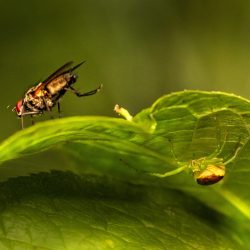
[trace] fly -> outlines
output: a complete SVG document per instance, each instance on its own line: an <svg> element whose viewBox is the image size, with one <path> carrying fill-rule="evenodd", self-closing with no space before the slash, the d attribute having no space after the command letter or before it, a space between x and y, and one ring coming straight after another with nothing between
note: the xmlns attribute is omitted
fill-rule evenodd
<svg viewBox="0 0 250 250"><path fill-rule="evenodd" d="M28 115L32 116L41 114L45 111L51 111L54 106L57 104L59 116L61 112L60 105L60 100L68 90L72 92L79 97L89 96L99 92L102 87L102 85L95 89L89 92L81 93L74 89L72 85L76 82L77 76L74 72L74 70L81 66L85 61L84 61L72 67L73 62L68 62L62 66L58 69L45 80L37 85L32 87L25 93L24 98L18 101L16 105L12 110L21 118L21 124L23 129L23 117Z"/></svg>

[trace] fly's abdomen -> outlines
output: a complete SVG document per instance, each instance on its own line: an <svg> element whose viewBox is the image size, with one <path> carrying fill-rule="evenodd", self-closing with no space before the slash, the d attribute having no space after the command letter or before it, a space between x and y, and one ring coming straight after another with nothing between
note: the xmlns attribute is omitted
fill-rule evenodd
<svg viewBox="0 0 250 250"><path fill-rule="evenodd" d="M72 75L71 73L67 73L62 75L58 77L57 77L47 84L46 88L48 91L52 96L56 95L61 92L64 91L62 90L75 82L77 77L75 76L77 75Z"/></svg>

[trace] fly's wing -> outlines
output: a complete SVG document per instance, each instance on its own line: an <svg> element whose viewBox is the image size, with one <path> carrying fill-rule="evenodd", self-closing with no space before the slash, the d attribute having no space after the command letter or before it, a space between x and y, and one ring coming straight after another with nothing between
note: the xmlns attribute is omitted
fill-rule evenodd
<svg viewBox="0 0 250 250"><path fill-rule="evenodd" d="M66 72L70 71L70 67L73 63L73 61L69 61L71 62L68 62L62 66L53 73L42 82L45 84L51 81L58 76Z"/></svg>
<svg viewBox="0 0 250 250"><path fill-rule="evenodd" d="M87 61L82 61L82 62L78 64L69 70L68 71L68 72L72 72L77 68L81 66L82 64L86 62Z"/></svg>
<svg viewBox="0 0 250 250"><path fill-rule="evenodd" d="M44 88L47 84L57 77L66 73L74 71L77 68L82 65L85 61L82 62L73 67L71 67L73 63L73 61L69 61L71 62L68 62L62 66L53 73L45 80L39 85L37 87L35 91L38 92Z"/></svg>
<svg viewBox="0 0 250 250"><path fill-rule="evenodd" d="M71 68L70 67L73 63L73 61L69 61L71 62L68 62L62 66L52 74L44 81L42 82L46 84L47 83L51 81L57 77L63 74L74 71L77 68L82 65L85 61L82 62Z"/></svg>

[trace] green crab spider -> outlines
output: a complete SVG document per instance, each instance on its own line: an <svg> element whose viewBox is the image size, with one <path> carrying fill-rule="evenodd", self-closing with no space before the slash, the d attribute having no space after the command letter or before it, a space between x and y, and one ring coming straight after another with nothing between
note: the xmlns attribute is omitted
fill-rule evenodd
<svg viewBox="0 0 250 250"><path fill-rule="evenodd" d="M174 175L183 171L187 170L192 173L193 176L197 183L201 185L209 185L214 184L218 182L224 178L226 170L225 167L228 164L234 161L242 147L240 144L240 139L236 149L231 157L225 161L221 158L218 157L225 147L227 134L226 133L225 139L222 145L218 145L215 151L211 154L207 156L185 162L179 162L174 152L172 144L170 140L171 146L171 151L179 167L174 170L162 174L158 173L151 173L151 175L158 177L163 178Z"/></svg>
<svg viewBox="0 0 250 250"><path fill-rule="evenodd" d="M170 176L175 175L185 170L187 170L192 173L193 176L197 183L201 185L209 185L214 184L218 182L224 178L226 171L225 166L230 163L234 161L242 147L242 145L240 145L241 139L240 139L234 152L232 156L228 159L225 162L223 158L218 157L224 149L226 143L226 139L228 134L226 133L224 140L222 144L218 143L216 150L210 155L186 162L179 162L174 152L173 146L171 140L170 143L171 147L170 148L172 154L179 167L171 171L162 174L160 173L150 173L150 175L155 177L164 178ZM116 104L114 111L125 118L127 120L132 122L133 118L126 109L123 108ZM217 141L219 141L218 134L217 135Z"/></svg>

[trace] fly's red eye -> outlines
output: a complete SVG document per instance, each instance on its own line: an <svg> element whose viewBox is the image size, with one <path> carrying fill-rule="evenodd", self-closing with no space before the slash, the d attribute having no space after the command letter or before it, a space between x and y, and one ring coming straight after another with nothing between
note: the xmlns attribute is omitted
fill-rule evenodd
<svg viewBox="0 0 250 250"><path fill-rule="evenodd" d="M19 100L16 105L16 111L18 115L21 114L22 109L23 105L23 100Z"/></svg>

